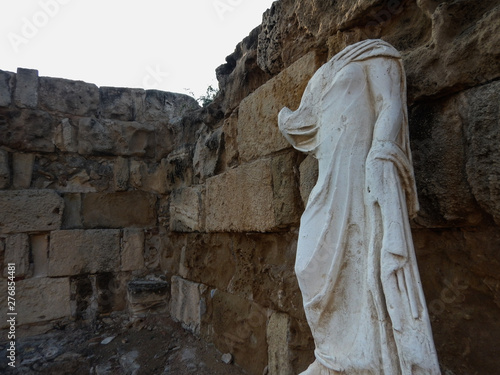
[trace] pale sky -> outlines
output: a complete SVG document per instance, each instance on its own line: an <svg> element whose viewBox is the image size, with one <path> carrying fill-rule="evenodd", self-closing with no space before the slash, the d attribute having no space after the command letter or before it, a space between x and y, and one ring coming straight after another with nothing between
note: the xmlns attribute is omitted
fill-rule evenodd
<svg viewBox="0 0 500 375"><path fill-rule="evenodd" d="M215 68L225 62L225 57L233 52L236 45L262 22L262 14L272 5L272 0L65 0L0 0L0 70L16 72L17 67L37 69L40 75L86 81L101 86L133 87L186 93L193 92L196 98L204 94L209 84L216 88Z"/></svg>

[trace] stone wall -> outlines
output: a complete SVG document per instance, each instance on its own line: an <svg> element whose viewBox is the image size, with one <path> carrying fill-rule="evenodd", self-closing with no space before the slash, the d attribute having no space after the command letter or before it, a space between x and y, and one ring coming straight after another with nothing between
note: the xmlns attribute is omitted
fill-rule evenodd
<svg viewBox="0 0 500 375"><path fill-rule="evenodd" d="M317 174L315 161L291 149L277 129L277 114L284 105L296 109L309 78L322 64L348 44L367 38L383 38L402 52L407 75L411 141L421 211L412 224L417 257L443 374L495 374L500 362L495 353L500 333L500 148L500 49L500 5L497 1L383 0L279 0L263 16L263 24L251 32L217 70L220 92L213 104L202 109L183 96L152 91L100 88L82 83L35 77L35 72L20 70L16 76L3 72L0 78L0 175L2 210L4 262L15 257L27 295L36 283L41 290L60 290L61 307L53 317L42 308L34 313L31 321L102 313L123 308L125 281L151 274L162 276L171 283L170 314L188 329L215 344L220 351L233 353L235 362L252 374L295 374L304 369L313 358L314 345L304 317L301 297L293 269L300 215ZM111 292L104 293L107 305L93 298L103 284Z"/></svg>

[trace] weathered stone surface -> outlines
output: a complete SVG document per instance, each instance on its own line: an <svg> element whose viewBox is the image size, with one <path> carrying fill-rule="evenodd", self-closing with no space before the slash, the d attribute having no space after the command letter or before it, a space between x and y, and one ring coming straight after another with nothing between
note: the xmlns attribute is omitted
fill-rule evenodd
<svg viewBox="0 0 500 375"><path fill-rule="evenodd" d="M17 325L22 325L54 320L62 318L69 318L71 314L70 303L70 284L68 278L36 278L34 279L27 279L16 282L16 311L18 314L16 317ZM7 300L7 293L0 293L1 311L2 315L6 316ZM7 325L6 319L2 319L0 328L5 328Z"/></svg>
<svg viewBox="0 0 500 375"><path fill-rule="evenodd" d="M299 167L300 181L300 194L305 208L310 194L317 181L318 175L318 164L317 159L310 155L309 154L302 162Z"/></svg>
<svg viewBox="0 0 500 375"><path fill-rule="evenodd" d="M0 191L0 222L0 233L8 233L58 230L61 226L61 222L64 205L64 201L56 192L49 190L21 190L17 191Z"/></svg>
<svg viewBox="0 0 500 375"><path fill-rule="evenodd" d="M120 230L62 230L51 232L49 267L48 275L52 277L69 276L87 273L110 272L116 272L120 267Z"/></svg>
<svg viewBox="0 0 500 375"><path fill-rule="evenodd" d="M267 355L266 328L267 316L267 311L260 306L246 299L216 290L210 291L210 299L209 303L211 311L210 322L210 331L213 335L212 339L219 351L232 354L236 364L246 369L250 375L261 375L268 362Z"/></svg>
<svg viewBox="0 0 500 375"><path fill-rule="evenodd" d="M165 194L168 190L167 182L168 174L168 163L167 159L162 159L159 163L155 162L149 163L145 161L130 160L130 183L133 187L144 191L148 191L160 194Z"/></svg>
<svg viewBox="0 0 500 375"><path fill-rule="evenodd" d="M54 134L54 143L57 148L62 151L69 152L78 152L78 131L77 126L74 125L72 120L65 118L57 125Z"/></svg>
<svg viewBox="0 0 500 375"><path fill-rule="evenodd" d="M286 314L274 312L269 319L267 326L268 359L268 367L269 375L292 375L296 373L293 371L288 344L288 340L290 320L289 316Z"/></svg>
<svg viewBox="0 0 500 375"><path fill-rule="evenodd" d="M83 155L92 154L114 155L127 156L154 156L155 139L154 128L152 125L131 122L115 121L106 119L102 120L98 120L94 118L83 118L79 120L78 131L78 152Z"/></svg>
<svg viewBox="0 0 500 375"><path fill-rule="evenodd" d="M6 107L10 105L12 100L12 95L13 81L14 74L10 72L0 70L0 107Z"/></svg>
<svg viewBox="0 0 500 375"><path fill-rule="evenodd" d="M222 129L223 147L224 145L222 154L220 158L220 165L221 171L225 171L238 165L238 156L237 129L238 120L237 111L233 111L229 118L225 119L223 125Z"/></svg>
<svg viewBox="0 0 500 375"><path fill-rule="evenodd" d="M171 231L184 232L202 231L204 228L204 208L203 204L205 196L203 186L198 186L194 187L189 187L174 191L172 197L170 208L170 227Z"/></svg>
<svg viewBox="0 0 500 375"><path fill-rule="evenodd" d="M31 250L33 261L33 277L44 277L48 276L48 266L49 244L49 235L45 234L38 234L30 236L31 244Z"/></svg>
<svg viewBox="0 0 500 375"><path fill-rule="evenodd" d="M273 197L275 218L277 226L289 226L295 224L299 224L301 214L303 210L300 199L300 195L297 164L298 155L292 151L272 158Z"/></svg>
<svg viewBox="0 0 500 375"><path fill-rule="evenodd" d="M130 192L105 193L90 193L85 195L82 201L82 207L83 223L86 228L99 228L105 227L110 228L133 227L145 227L154 226L156 222L156 197L155 195L139 191L128 191Z"/></svg>
<svg viewBox="0 0 500 375"><path fill-rule="evenodd" d="M240 156L243 161L251 160L288 147L290 147L279 131L277 124L278 113L284 106L297 107L300 101L301 96L310 78L320 66L317 54L313 52L306 55L298 61L262 86L243 100L240 105L238 115L238 143Z"/></svg>
<svg viewBox="0 0 500 375"><path fill-rule="evenodd" d="M11 176L10 173L9 158L9 154L6 150L0 149L0 189L4 189L8 187L10 184L10 180Z"/></svg>
<svg viewBox="0 0 500 375"><path fill-rule="evenodd" d="M123 230L122 246L121 257L121 271L130 271L141 270L145 267L144 260L144 240L145 242L144 230L132 228L128 228Z"/></svg>
<svg viewBox="0 0 500 375"><path fill-rule="evenodd" d="M158 269L160 265L160 260L162 255L167 249L167 228L159 226L145 231L144 259L144 261L146 268L153 271Z"/></svg>
<svg viewBox="0 0 500 375"><path fill-rule="evenodd" d="M83 82L57 78L40 77L39 82L39 107L44 110L85 117L96 116L99 104L99 90L96 85Z"/></svg>
<svg viewBox="0 0 500 375"><path fill-rule="evenodd" d="M54 129L56 128L56 119L46 112L38 110L23 109L21 110L13 110L6 112L0 112L0 145L4 145L12 149L19 151L26 151L53 152L55 148L53 142Z"/></svg>
<svg viewBox="0 0 500 375"><path fill-rule="evenodd" d="M168 310L168 303L170 295L170 285L168 282L160 280L133 280L127 284L127 298L129 314L134 318L141 318L149 316L153 314L163 313Z"/></svg>
<svg viewBox="0 0 500 375"><path fill-rule="evenodd" d="M31 185L31 181L32 177L35 158L35 154L17 153L12 154L12 161L13 177L12 186L17 189L28 189Z"/></svg>
<svg viewBox="0 0 500 375"><path fill-rule="evenodd" d="M7 236L5 243L4 265L10 263L14 263L16 267L15 276L21 278L29 277L32 273L32 269L30 269L30 244L29 237L26 233L21 233ZM8 276L7 267L4 267L3 274L5 278Z"/></svg>
<svg viewBox="0 0 500 375"><path fill-rule="evenodd" d="M62 229L78 229L83 227L81 215L81 211L82 203L81 194L75 193L67 193L63 195L64 203L64 210L62 220Z"/></svg>
<svg viewBox="0 0 500 375"><path fill-rule="evenodd" d="M485 211L494 218L495 222L500 226L500 150L498 146L500 142L500 83L499 81L463 92L459 107L463 119L466 144L466 152L465 150L467 179L476 200Z"/></svg>
<svg viewBox="0 0 500 375"><path fill-rule="evenodd" d="M119 88L113 87L99 87L100 109L100 113L101 117L111 119L125 121L136 121L137 113L142 111L144 103L145 91L140 89Z"/></svg>
<svg viewBox="0 0 500 375"><path fill-rule="evenodd" d="M18 68L16 76L16 81L14 95L14 102L17 107L22 108L36 108L38 104L38 92L39 84L38 71L30 69Z"/></svg>
<svg viewBox="0 0 500 375"><path fill-rule="evenodd" d="M130 168L128 159L121 157L115 159L113 166L114 183L114 187L116 191L123 191L127 190L130 174Z"/></svg>
<svg viewBox="0 0 500 375"><path fill-rule="evenodd" d="M162 121L166 118L171 123L178 123L187 112L199 109L200 107L196 100L192 97L187 95L155 90L146 90L144 111L138 114L138 121Z"/></svg>
<svg viewBox="0 0 500 375"><path fill-rule="evenodd" d="M167 159L168 164L167 167L167 190L170 191L186 186L190 186L193 180L192 155L192 149L186 145L170 154Z"/></svg>
<svg viewBox="0 0 500 375"><path fill-rule="evenodd" d="M271 160L260 160L253 163L246 164L237 168L207 179L206 188L206 230L211 232L222 231L269 231L277 225L274 216L273 187L271 165Z"/></svg>
<svg viewBox="0 0 500 375"><path fill-rule="evenodd" d="M173 276L171 282L171 317L175 320L182 323L183 327L199 336L200 332L201 318L205 311L205 307L204 294L208 288L204 285L185 280L177 276Z"/></svg>
<svg viewBox="0 0 500 375"><path fill-rule="evenodd" d="M204 181L207 177L211 177L215 174L220 158L222 150L222 128L219 128L214 131L209 131L209 129L205 127L200 133L199 138L196 144L193 157L194 175L200 179L200 181Z"/></svg>

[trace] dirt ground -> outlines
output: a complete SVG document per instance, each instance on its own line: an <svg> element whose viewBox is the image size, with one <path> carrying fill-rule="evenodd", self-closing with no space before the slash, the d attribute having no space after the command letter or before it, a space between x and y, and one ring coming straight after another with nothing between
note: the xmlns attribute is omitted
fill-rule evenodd
<svg viewBox="0 0 500 375"><path fill-rule="evenodd" d="M7 364L7 346L5 342L0 342L0 373L8 375L12 374L33 375L37 374L58 375L74 374L97 375L185 375L189 374L206 375L233 375L246 374L243 370L231 363L227 364L222 361L222 354L215 349L213 345L204 342L182 328L180 324L174 322L167 318L154 317L132 322L125 316L114 316L101 319L92 326L71 322L56 325L46 333L28 338L16 340L17 358L15 370Z"/></svg>

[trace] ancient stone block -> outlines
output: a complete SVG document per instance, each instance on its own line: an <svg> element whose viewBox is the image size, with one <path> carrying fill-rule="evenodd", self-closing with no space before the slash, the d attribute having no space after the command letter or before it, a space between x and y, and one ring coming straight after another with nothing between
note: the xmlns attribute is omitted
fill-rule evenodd
<svg viewBox="0 0 500 375"><path fill-rule="evenodd" d="M81 194L75 193L67 193L63 195L64 203L64 210L62 220L62 229L77 229L83 227L81 215L81 209L82 203Z"/></svg>
<svg viewBox="0 0 500 375"><path fill-rule="evenodd" d="M90 193L85 195L82 202L82 211L84 226L90 228L106 227L111 228L134 227L147 227L154 226L156 222L156 196L152 194L139 191L127 191L129 192L105 193Z"/></svg>
<svg viewBox="0 0 500 375"><path fill-rule="evenodd" d="M42 109L85 117L96 116L99 103L99 90L96 85L83 82L57 78L40 77L39 98L39 105Z"/></svg>
<svg viewBox="0 0 500 375"><path fill-rule="evenodd" d="M206 186L206 231L269 231L277 225L274 216L273 187L271 165L271 160L260 160L253 163L243 165L219 175L207 179Z"/></svg>
<svg viewBox="0 0 500 375"><path fill-rule="evenodd" d="M39 84L38 71L30 69L18 68L16 76L16 81L14 95L14 102L17 107L22 108L36 108L38 104L38 90Z"/></svg>
<svg viewBox="0 0 500 375"><path fill-rule="evenodd" d="M12 92L13 80L14 74L12 73L0 70L0 107L6 107L11 104L12 96Z"/></svg>
<svg viewBox="0 0 500 375"><path fill-rule="evenodd" d="M5 114L0 116L0 136L1 144L18 151L26 151L53 152L55 148L53 141L53 136L57 121L49 114L39 110L23 109L21 110L12 110Z"/></svg>
<svg viewBox="0 0 500 375"><path fill-rule="evenodd" d="M98 120L94 118L83 118L79 120L78 133L78 152L83 155L90 154L120 155L123 156L154 156L155 139L154 128L152 125L137 123L139 122L128 122L108 120Z"/></svg>
<svg viewBox="0 0 500 375"><path fill-rule="evenodd" d="M274 312L269 319L267 326L268 359L268 367L269 375L292 375L296 373L293 370L289 351L288 340L290 320L289 316L286 314Z"/></svg>
<svg viewBox="0 0 500 375"><path fill-rule="evenodd" d="M0 149L0 189L4 189L7 188L10 184L10 173L9 158L9 154L6 150Z"/></svg>
<svg viewBox="0 0 500 375"><path fill-rule="evenodd" d="M128 228L123 230L122 246L121 257L121 271L130 271L141 270L145 267L144 260L144 240L145 242L144 230Z"/></svg>
<svg viewBox="0 0 500 375"><path fill-rule="evenodd" d="M16 271L15 276L22 278L31 276L32 272L30 269L30 246L29 237L26 233L21 233L7 236L5 243L5 249L4 264L13 263L16 265ZM7 278L7 267L4 267L3 276Z"/></svg>
<svg viewBox="0 0 500 375"><path fill-rule="evenodd" d="M35 158L35 154L15 153L12 156L12 161L13 177L12 186L17 189L26 189L30 188Z"/></svg>
<svg viewBox="0 0 500 375"><path fill-rule="evenodd" d="M273 201L276 224L279 226L287 226L293 224L299 224L301 214L303 210L302 207L298 179L298 171L296 166L297 162L297 155L294 151L271 158L272 160Z"/></svg>
<svg viewBox="0 0 500 375"><path fill-rule="evenodd" d="M197 186L195 187L187 187L173 192L170 208L170 227L171 231L184 232L202 231L204 227L204 209L203 205L204 199L204 186Z"/></svg>
<svg viewBox="0 0 500 375"><path fill-rule="evenodd" d="M39 235L34 235L30 236L31 246L31 250L33 261L33 277L46 277L48 274L48 265L49 243L49 236L46 234L41 234Z"/></svg>
<svg viewBox="0 0 500 375"><path fill-rule="evenodd" d="M78 148L77 126L73 125L71 120L67 118L63 118L57 126L54 133L54 143L57 148L62 151L69 152L77 152Z"/></svg>
<svg viewBox="0 0 500 375"><path fill-rule="evenodd" d="M54 320L62 318L69 318L71 314L70 303L70 284L68 278L33 278L16 282L16 300L17 322L21 325ZM2 292L0 299L7 294ZM2 304L6 306L6 302L2 301Z"/></svg>
<svg viewBox="0 0 500 375"><path fill-rule="evenodd" d="M317 181L318 175L318 164L317 159L310 155L309 154L302 162L299 167L300 181L300 193L303 203L304 207L306 206L309 196L311 192Z"/></svg>
<svg viewBox="0 0 500 375"><path fill-rule="evenodd" d="M199 109L200 107L196 100L190 96L182 94L167 92L156 90L146 90L144 111L139 114L138 121L161 121L166 119L171 123L179 122L185 113L194 110Z"/></svg>
<svg viewBox="0 0 500 375"><path fill-rule="evenodd" d="M115 159L113 166L114 186L116 191L122 191L127 190L128 186L130 171L129 164L129 160L125 158L119 157Z"/></svg>
<svg viewBox="0 0 500 375"><path fill-rule="evenodd" d="M64 201L56 192L49 190L21 190L19 191L0 191L0 207L3 207L0 211L0 222L2 225L0 228L0 233L8 233L38 231L47 231L56 230L61 227L61 222L64 205Z"/></svg>
<svg viewBox="0 0 500 375"><path fill-rule="evenodd" d="M204 294L208 288L204 285L185 280L177 276L173 276L171 282L171 317L176 321L181 322L184 328L187 329L197 335L200 333L201 317L204 313L205 307Z"/></svg>
<svg viewBox="0 0 500 375"><path fill-rule="evenodd" d="M167 190L171 191L182 187L191 185L193 179L192 156L192 148L185 144L184 146L172 152L167 159Z"/></svg>
<svg viewBox="0 0 500 375"><path fill-rule="evenodd" d="M213 336L212 340L217 348L224 353L230 353L234 356L235 363L244 368L252 375L261 375L268 362L267 352L268 348L266 337L266 333L267 311L260 306L246 299L216 290L212 290L210 294L211 316L210 324Z"/></svg>
<svg viewBox="0 0 500 375"><path fill-rule="evenodd" d="M147 269L154 271L160 266L160 260L163 253L168 250L166 248L167 235L167 228L159 226L145 231L144 259L144 263Z"/></svg>
<svg viewBox="0 0 500 375"><path fill-rule="evenodd" d="M237 132L237 128L238 120L237 111L233 111L229 118L225 119L223 124L222 131L223 132L222 136L224 145L222 154L220 158L220 166L221 170L225 171L229 168L235 167L238 163L238 155Z"/></svg>
<svg viewBox="0 0 500 375"><path fill-rule="evenodd" d="M67 230L55 231L51 233L50 246L49 269L48 273L50 277L55 277L75 275L86 273L109 272L116 272L120 266L120 230L100 230Z"/></svg>
<svg viewBox="0 0 500 375"><path fill-rule="evenodd" d="M200 179L200 181L204 181L206 178L214 175L217 167L222 149L222 128L219 128L214 131L209 131L209 129L205 127L200 133L200 135L195 147L193 159L194 175Z"/></svg>
<svg viewBox="0 0 500 375"><path fill-rule="evenodd" d="M168 164L167 159L163 159L158 163L148 163L144 161L130 160L130 182L132 186L140 190L154 192L160 194L165 194L168 188L167 186Z"/></svg>
<svg viewBox="0 0 500 375"><path fill-rule="evenodd" d="M239 108L238 121L238 132L237 136L240 156L244 162L289 147L287 142L278 129L277 120L278 113L284 106L295 107L299 105L302 94L310 78L320 66L316 54L311 52L300 59L277 76L265 83L242 101Z"/></svg>
<svg viewBox="0 0 500 375"><path fill-rule="evenodd" d="M127 298L129 314L134 318L139 318L166 312L168 309L168 303L170 295L170 286L168 282L160 280L132 280L127 285Z"/></svg>
<svg viewBox="0 0 500 375"><path fill-rule="evenodd" d="M99 87L100 111L101 117L106 118L124 121L132 121L136 120L137 115L142 109L145 94L144 90L124 88L108 87Z"/></svg>

